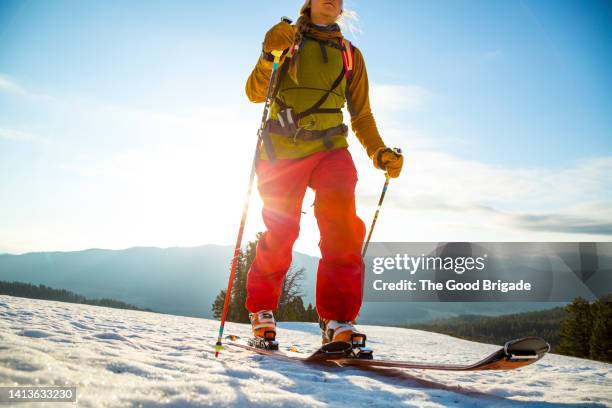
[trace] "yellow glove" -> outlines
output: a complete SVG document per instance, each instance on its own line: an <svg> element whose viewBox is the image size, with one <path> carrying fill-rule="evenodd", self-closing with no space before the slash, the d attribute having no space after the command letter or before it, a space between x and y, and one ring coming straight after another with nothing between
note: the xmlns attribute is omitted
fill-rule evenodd
<svg viewBox="0 0 612 408"><path fill-rule="evenodd" d="M394 178L398 177L401 171L403 164L403 156L401 152L401 149L397 148L379 147L371 157L376 168L381 169L386 171L390 177Z"/></svg>
<svg viewBox="0 0 612 408"><path fill-rule="evenodd" d="M263 52L269 53L275 50L282 51L292 46L294 39L294 27L286 21L282 21L275 25L266 33L263 44Z"/></svg>

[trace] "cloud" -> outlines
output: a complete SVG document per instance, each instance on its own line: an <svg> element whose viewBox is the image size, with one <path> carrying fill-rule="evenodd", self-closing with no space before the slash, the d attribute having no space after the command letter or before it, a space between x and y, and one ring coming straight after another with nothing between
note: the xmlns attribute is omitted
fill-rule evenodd
<svg viewBox="0 0 612 408"><path fill-rule="evenodd" d="M414 85L395 85L373 84L370 89L370 96L373 108L376 112L383 111L393 112L402 111L409 111L418 112L423 110L430 102L433 97L433 93L422 87Z"/></svg>
<svg viewBox="0 0 612 408"><path fill-rule="evenodd" d="M591 218L561 214L524 214L511 216L518 227L534 231L559 232L573 234L579 234L612 235L612 222L609 220L596 220Z"/></svg>
<svg viewBox="0 0 612 408"><path fill-rule="evenodd" d="M417 210L424 211L452 213L459 218L471 214L488 223L507 226L514 229L539 232L550 232L568 234L612 235L612 216L608 213L602 212L598 214L590 212L585 209L567 208L565 213L515 213L502 211L495 208L474 203L462 205L454 205L447 202L440 201L433 197L420 197L408 204L398 206L402 208L413 211ZM605 206L612 209L612 203L600 202L602 203L591 203L591 206Z"/></svg>
<svg viewBox="0 0 612 408"><path fill-rule="evenodd" d="M41 139L30 133L25 132L13 129L5 128L0 128L0 139L4 139L16 141L37 141Z"/></svg>
<svg viewBox="0 0 612 408"><path fill-rule="evenodd" d="M25 95L26 91L13 79L6 75L0 74L0 91L3 92L20 95Z"/></svg>
<svg viewBox="0 0 612 408"><path fill-rule="evenodd" d="M609 176L612 172L612 157L595 158L572 163L561 169L551 168L516 168L496 166L474 161L461 159L445 153L428 150L413 150L406 157L405 167L400 178L392 180L384 207L394 209L404 219L414 219L430 220L433 229L449 228L452 222L453 228L469 231L492 229L521 232L524 237L530 236L529 232L554 234L555 239L569 239L569 235L612 235L612 190ZM360 192L358 201L373 208L379 199L382 182L378 173L361 171L360 176Z"/></svg>
<svg viewBox="0 0 612 408"><path fill-rule="evenodd" d="M563 208L569 204L602 200L607 198L611 183L609 177L612 172L612 157L596 158L568 164L563 168L547 168L543 167L521 168L504 167L471 160L464 160L443 152L429 151L413 151L407 158L407 174L412 176L412 191L418 191L445 197L445 201L491 203L507 209L522 208L544 209L549 208Z"/></svg>
<svg viewBox="0 0 612 408"><path fill-rule="evenodd" d="M21 97L23 97L35 100L53 100L54 98L48 95L31 91L22 85L15 79L5 74L0 73L0 93L4 92L5 93Z"/></svg>
<svg viewBox="0 0 612 408"><path fill-rule="evenodd" d="M201 242L233 242L235 230L227 227L228 219L239 217L262 106L239 103L178 107L157 111L81 97L55 95L31 104L43 114L38 124L22 126L46 137L55 166L62 166L63 174L79 177L82 184L70 184L71 191L56 190L52 200L45 202L45 223L70 212L73 225L67 233L65 224L49 227L59 235L67 235L76 243L91 230L101 230L95 245L104 247L116 242L116 228L132 231L123 237L122 245L189 245ZM563 240L593 236L610 236L612 157L603 157L569 163L561 168L535 167L527 168L505 167L464 159L443 151L441 137L434 137L425 129L416 129L403 121L381 121L380 129L388 145L410 145L402 177L392 180L376 232L376 237L400 241L417 240ZM407 112L427 109L435 95L420 86L373 85L372 91L374 113L400 118ZM374 168L352 135L350 141L359 173L358 196L359 212L366 217L373 214L385 178ZM306 220L297 249L317 254L318 231L314 220ZM259 197L254 192L249 213L247 237L262 229ZM1 75L0 92L29 97L40 95ZM14 140L36 140L35 135L15 129L0 128L0 138ZM312 214L310 198L305 201L306 219ZM15 230L28 223L25 217L15 221ZM223 198L211 201L210 196Z"/></svg>
<svg viewBox="0 0 612 408"><path fill-rule="evenodd" d="M200 148L213 148L213 142L218 143L218 138L234 137L240 142L246 139L254 141L260 113L253 110L245 111L244 106L237 104L230 105L218 103L206 105L193 105L174 109L160 110L150 109L93 98L88 95L81 96L57 94L47 95L34 88L30 89L23 86L15 79L0 73L0 95L5 94L22 102L20 109L28 111L32 119L20 125L35 129L35 135L13 129L3 129L0 138L14 140L46 140L54 142L49 145L57 150L52 155L59 160L64 168L76 168L71 163L76 156L97 156L97 159L106 160L109 154L131 150L172 140L178 145L195 144Z"/></svg>

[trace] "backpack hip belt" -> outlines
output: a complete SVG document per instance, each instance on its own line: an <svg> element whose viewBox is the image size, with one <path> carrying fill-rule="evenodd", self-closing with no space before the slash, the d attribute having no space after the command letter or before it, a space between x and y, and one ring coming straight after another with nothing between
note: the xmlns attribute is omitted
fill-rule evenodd
<svg viewBox="0 0 612 408"><path fill-rule="evenodd" d="M329 149L333 146L329 138L332 136L348 132L348 127L344 123L337 126L322 130L307 130L302 128L298 128L294 126L283 126L280 121L268 120L266 127L266 131L292 138L295 140L311 141L323 138L326 148Z"/></svg>

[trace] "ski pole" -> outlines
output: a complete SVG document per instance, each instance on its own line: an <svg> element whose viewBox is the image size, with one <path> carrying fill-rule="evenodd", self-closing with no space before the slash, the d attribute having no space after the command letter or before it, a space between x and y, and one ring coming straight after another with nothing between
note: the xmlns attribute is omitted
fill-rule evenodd
<svg viewBox="0 0 612 408"><path fill-rule="evenodd" d="M362 258L365 258L365 256L373 231L375 225L386 193L388 186L389 186L390 178L389 174L385 171L385 181L379 201L377 207L366 241L362 253ZM393 148L394 152L399 155L402 153L401 148Z"/></svg>
<svg viewBox="0 0 612 408"><path fill-rule="evenodd" d="M364 258L372 235L373 230L379 214L390 180L390 176L385 172L385 181L379 201L377 207L370 229L363 249L362 254L362 258Z"/></svg>
<svg viewBox="0 0 612 408"><path fill-rule="evenodd" d="M255 173L257 156L269 110L274 82L274 77L279 65L282 51L272 51L274 58L272 70L270 77L261 123L257 135L257 141L254 155L251 170L245 201L243 207L240 225L234 250L224 302L217 341L215 347L215 358L218 357L219 353L223 348L222 343L222 338L233 284L235 273L240 252L242 239L245 225Z"/></svg>

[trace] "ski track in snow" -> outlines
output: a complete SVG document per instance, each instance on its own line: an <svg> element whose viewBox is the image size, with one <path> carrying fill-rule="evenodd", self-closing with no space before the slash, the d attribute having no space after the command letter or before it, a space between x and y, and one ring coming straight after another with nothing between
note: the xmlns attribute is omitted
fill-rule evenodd
<svg viewBox="0 0 612 408"><path fill-rule="evenodd" d="M612 365L557 355L548 355L533 365L511 372L481 372L461 373L409 370L386 371L388 375L351 368L324 367L282 361L238 349L226 348L217 360L212 355L218 329L218 321L4 296L0 296L0 386L32 385L77 386L78 406L167 406L182 407L205 406L252 406L321 407L325 406L412 407L460 406L465 407L589 407L612 406ZM451 363L467 363L480 359L499 347L416 330L361 325L368 335L369 343L378 358L401 359ZM313 323L281 323L278 336L282 346L292 344L305 351L313 350L320 342L319 328ZM224 333L248 336L249 326L227 323ZM54 407L76 405L53 403Z"/></svg>

